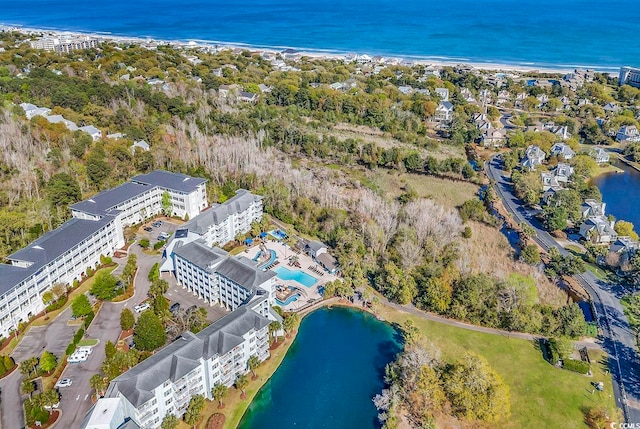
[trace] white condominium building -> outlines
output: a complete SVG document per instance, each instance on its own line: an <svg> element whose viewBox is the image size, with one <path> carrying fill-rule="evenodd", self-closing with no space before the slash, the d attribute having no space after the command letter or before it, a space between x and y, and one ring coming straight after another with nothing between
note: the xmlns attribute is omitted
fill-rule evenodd
<svg viewBox="0 0 640 429"><path fill-rule="evenodd" d="M71 219L55 230L48 232L25 248L7 257L11 264L0 264L0 336L5 337L22 322L45 309L41 295L55 284L71 285L74 280L80 280L89 268L94 268L99 264L101 255L111 255L121 240L122 229L118 227L116 218L109 216L97 220Z"/></svg>
<svg viewBox="0 0 640 429"><path fill-rule="evenodd" d="M86 429L96 429L125 427L158 428L166 415L173 414L179 417L184 415L192 395L201 394L212 401L212 389L217 382L231 387L238 376L249 372L248 361L251 356L257 356L262 362L269 357L268 326L272 321L264 315L247 306L243 306L215 322L197 334L186 332L176 340L150 357L113 380L107 390L106 397L99 400L89 411L81 428Z"/></svg>
<svg viewBox="0 0 640 429"><path fill-rule="evenodd" d="M67 285L82 278L88 268L94 268L99 264L100 255L111 256L115 250L125 244L123 227L139 222L162 211L162 196L165 191L171 195L172 213L182 217L186 215L196 217L207 205L205 185L207 180L158 170L147 174L137 176L130 182L100 193L87 200L71 205L73 218L55 230L47 233L23 249L7 257L11 264L0 264L0 336L5 336L22 322L43 310L42 294L57 283Z"/></svg>
<svg viewBox="0 0 640 429"><path fill-rule="evenodd" d="M242 234L251 230L251 224L255 221L260 221L263 214L262 196L255 195L245 189L241 189L237 191L235 196L221 204L216 204L195 218L193 218L182 227L201 236L209 247L216 245L223 245L235 239L238 234Z"/></svg>
<svg viewBox="0 0 640 429"><path fill-rule="evenodd" d="M271 271L263 271L258 268L255 262L243 256L230 256L223 250L219 248L210 248L202 240L198 240L178 247L173 252L174 267L177 283L210 304L219 303L230 310L234 310L258 296L265 296L268 302L272 303L274 299L275 281L275 273Z"/></svg>

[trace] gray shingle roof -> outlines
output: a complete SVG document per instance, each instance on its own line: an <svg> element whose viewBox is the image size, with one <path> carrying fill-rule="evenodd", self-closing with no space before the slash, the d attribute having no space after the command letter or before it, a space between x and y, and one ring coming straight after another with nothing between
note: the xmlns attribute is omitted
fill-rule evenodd
<svg viewBox="0 0 640 429"><path fill-rule="evenodd" d="M10 267L4 264L0 265L0 277L2 281L0 285L0 294L4 294L25 279L78 244L92 235L101 228L113 220L110 216L96 221L73 218L56 229L45 234L22 249L8 256L7 259L11 260L32 262L30 268L22 268Z"/></svg>
<svg viewBox="0 0 640 429"><path fill-rule="evenodd" d="M239 189L235 196L221 204L213 206L192 219L183 226L193 232L201 235L205 233L211 225L220 224L232 214L238 214L246 210L253 203L262 199L262 197L254 194L244 189Z"/></svg>
<svg viewBox="0 0 640 429"><path fill-rule="evenodd" d="M251 291L268 280L276 276L276 273L272 271L263 271L257 268L254 262L243 256L237 256L234 258L228 258L215 268L215 271L220 274L238 284L243 286Z"/></svg>
<svg viewBox="0 0 640 429"><path fill-rule="evenodd" d="M177 340L163 348L155 354L116 378L111 382L107 391L107 397L116 397L119 392L137 408L154 397L153 390L168 380L175 381L181 378L200 365L198 359L203 358L207 359L217 354L221 356L243 342L242 336L253 329L259 330L265 327L270 323L268 319L245 307L241 307L223 317L195 335L190 332L186 332Z"/></svg>
<svg viewBox="0 0 640 429"><path fill-rule="evenodd" d="M155 170L150 173L136 176L132 180L132 182L145 184L173 190L180 192L184 192L189 193L197 189L199 185L206 183L206 179L191 177L183 174L164 171L162 170Z"/></svg>
<svg viewBox="0 0 640 429"><path fill-rule="evenodd" d="M76 210L96 215L105 214L110 209L151 189L148 185L127 182L117 187L101 192L86 200L74 204L69 207L73 210Z"/></svg>
<svg viewBox="0 0 640 429"><path fill-rule="evenodd" d="M219 248L209 248L201 239L196 241L179 246L176 246L173 253L189 261L199 267L210 272L214 272L215 271L213 267L227 257L228 257L228 253Z"/></svg>

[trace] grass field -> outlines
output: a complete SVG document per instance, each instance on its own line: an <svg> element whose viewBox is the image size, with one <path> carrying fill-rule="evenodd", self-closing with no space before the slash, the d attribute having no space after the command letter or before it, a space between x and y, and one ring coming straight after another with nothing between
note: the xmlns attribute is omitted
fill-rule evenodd
<svg viewBox="0 0 640 429"><path fill-rule="evenodd" d="M419 197L432 199L446 207L453 208L460 206L463 202L476 197L479 189L479 186L466 182L461 182L439 178L432 176L397 172L388 170L376 170L372 173L367 173L370 180L377 184L384 195L390 198L396 198L405 192L407 185L417 193Z"/></svg>
<svg viewBox="0 0 640 429"><path fill-rule="evenodd" d="M424 337L440 348L446 360L453 360L467 351L472 351L486 358L489 363L503 378L510 388L511 394L511 416L509 421L501 423L495 427L508 428L585 428L583 411L593 407L604 406L609 410L609 415L617 415L612 395L611 375L606 374L606 354L602 352L589 352L592 363L593 376L589 377L556 368L545 361L534 343L529 341L476 332L449 326L434 322L383 307L380 312L388 321L401 323L409 317L419 327ZM603 392L594 391L591 382L604 382L605 387Z"/></svg>
<svg viewBox="0 0 640 429"><path fill-rule="evenodd" d="M87 346L92 347L96 346L99 342L99 340L97 339L83 339L78 342L78 346L80 347Z"/></svg>

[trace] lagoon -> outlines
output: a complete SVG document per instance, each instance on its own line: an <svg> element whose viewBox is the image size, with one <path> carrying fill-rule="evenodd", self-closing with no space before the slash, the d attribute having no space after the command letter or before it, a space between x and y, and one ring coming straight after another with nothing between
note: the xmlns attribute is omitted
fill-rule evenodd
<svg viewBox="0 0 640 429"><path fill-rule="evenodd" d="M363 429L380 427L377 421L377 411L371 399L384 388L384 368L401 350L400 337L392 327L367 313L352 309L339 307L334 309L320 308L303 319L297 336L280 367L260 390L247 410L238 429L277 429L300 428Z"/></svg>
<svg viewBox="0 0 640 429"><path fill-rule="evenodd" d="M603 196L603 200L606 204L606 214L612 214L618 220L624 220L632 222L636 227L636 232L640 226L640 172L629 166L621 162L617 162L616 165L624 170L623 173L607 173L595 178L593 182L600 190Z"/></svg>

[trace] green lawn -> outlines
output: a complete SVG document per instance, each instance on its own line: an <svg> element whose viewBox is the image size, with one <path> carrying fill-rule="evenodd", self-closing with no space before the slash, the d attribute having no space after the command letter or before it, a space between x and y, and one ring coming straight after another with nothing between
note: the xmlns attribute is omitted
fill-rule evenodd
<svg viewBox="0 0 640 429"><path fill-rule="evenodd" d="M606 281L608 280L608 276L607 272L598 267L594 265L589 263L585 263L586 268L590 271L597 277L601 280Z"/></svg>
<svg viewBox="0 0 640 429"><path fill-rule="evenodd" d="M584 428L583 410L602 405L610 409L610 415L615 415L615 404L611 396L612 388L611 376L604 373L607 368L603 365L606 355L602 352L590 352L594 377L588 377L553 367L545 361L533 342L496 335L480 333L441 324L396 311L382 308L380 312L387 320L400 323L409 318L413 319L425 337L440 348L446 360L455 359L466 351L472 351L485 357L489 363L503 378L510 388L511 394L511 416L508 422L502 422L498 427L505 428ZM594 381L604 381L605 391L592 393L593 388L590 383Z"/></svg>
<svg viewBox="0 0 640 429"><path fill-rule="evenodd" d="M86 346L94 347L95 346L99 343L99 340L97 339L83 339L79 341L78 345L79 347Z"/></svg>

